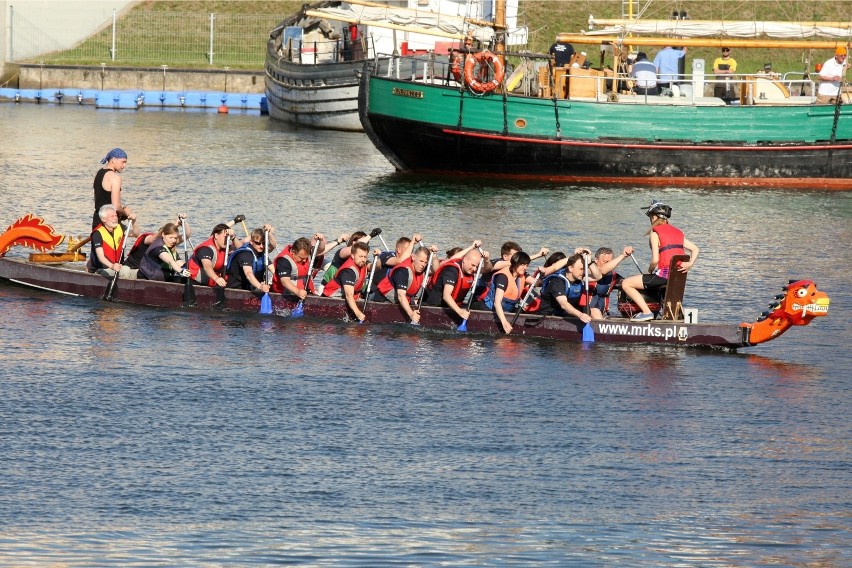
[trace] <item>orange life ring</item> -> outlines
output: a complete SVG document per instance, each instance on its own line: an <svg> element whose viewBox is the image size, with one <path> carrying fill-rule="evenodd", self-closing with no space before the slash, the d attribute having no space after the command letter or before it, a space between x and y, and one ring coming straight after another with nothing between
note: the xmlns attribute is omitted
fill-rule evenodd
<svg viewBox="0 0 852 568"><path fill-rule="evenodd" d="M504 76L504 66L500 58L496 55L488 51L485 51L473 54L468 54L465 61L464 70L464 78L465 82L474 92L485 93L493 91L502 83ZM487 65L493 69L493 79L486 81L485 72ZM474 68L477 63L480 66L479 71L480 78L474 78Z"/></svg>

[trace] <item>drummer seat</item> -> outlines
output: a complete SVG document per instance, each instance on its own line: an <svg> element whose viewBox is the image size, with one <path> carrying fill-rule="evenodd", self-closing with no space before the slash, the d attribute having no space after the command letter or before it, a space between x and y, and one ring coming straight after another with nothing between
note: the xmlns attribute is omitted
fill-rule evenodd
<svg viewBox="0 0 852 568"><path fill-rule="evenodd" d="M664 288L665 292L661 306L661 319L665 320L680 321L684 319L683 308L682 304L685 288L687 273L678 271L677 267L680 262L688 262L690 258L688 255L675 255L671 260L667 285Z"/></svg>

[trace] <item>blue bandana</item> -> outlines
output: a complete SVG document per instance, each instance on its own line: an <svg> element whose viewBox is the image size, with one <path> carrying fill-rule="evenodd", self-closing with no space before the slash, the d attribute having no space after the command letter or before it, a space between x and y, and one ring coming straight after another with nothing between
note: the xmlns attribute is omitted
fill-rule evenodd
<svg viewBox="0 0 852 568"><path fill-rule="evenodd" d="M114 158L121 159L127 159L127 154L120 148L114 148L101 160L100 164L106 164L110 160Z"/></svg>

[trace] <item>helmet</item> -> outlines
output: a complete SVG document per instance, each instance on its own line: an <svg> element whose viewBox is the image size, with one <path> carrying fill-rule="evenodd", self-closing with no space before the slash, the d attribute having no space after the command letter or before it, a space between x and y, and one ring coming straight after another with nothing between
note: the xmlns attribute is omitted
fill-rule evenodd
<svg viewBox="0 0 852 568"><path fill-rule="evenodd" d="M672 208L669 206L655 200L649 205L651 206L641 208L646 210L645 213L649 218L654 215L668 219L671 215Z"/></svg>

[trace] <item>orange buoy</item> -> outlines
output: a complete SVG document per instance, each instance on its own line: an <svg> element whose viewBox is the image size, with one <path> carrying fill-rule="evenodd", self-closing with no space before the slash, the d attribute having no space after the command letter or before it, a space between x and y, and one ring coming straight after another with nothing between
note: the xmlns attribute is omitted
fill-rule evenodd
<svg viewBox="0 0 852 568"><path fill-rule="evenodd" d="M218 113L223 114L227 114L229 111L228 107L225 105L223 104L218 107Z"/></svg>
<svg viewBox="0 0 852 568"><path fill-rule="evenodd" d="M482 52L467 54L464 67L464 78L465 82L473 92L484 93L493 91L500 85L503 80L505 70L502 62L498 56L486 50ZM486 82L487 67L493 68L493 79ZM474 66L479 65L478 77L474 77Z"/></svg>

